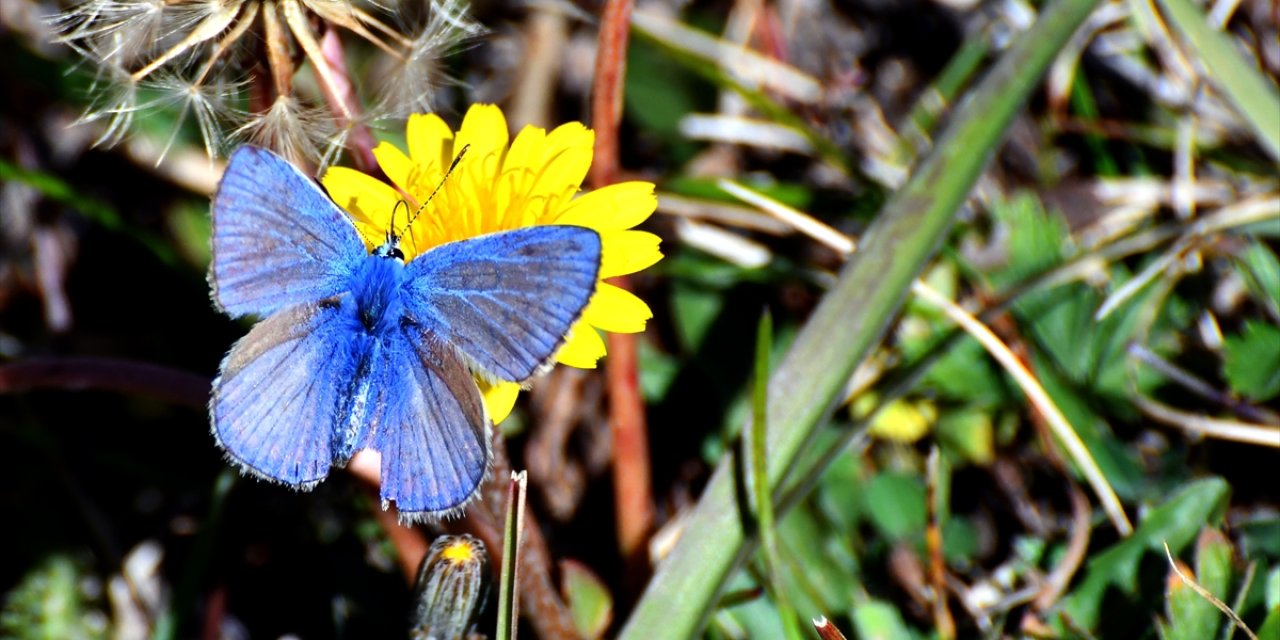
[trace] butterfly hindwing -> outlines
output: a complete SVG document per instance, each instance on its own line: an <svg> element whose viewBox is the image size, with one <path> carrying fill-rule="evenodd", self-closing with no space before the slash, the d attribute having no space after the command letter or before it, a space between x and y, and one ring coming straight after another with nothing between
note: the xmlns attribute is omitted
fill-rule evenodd
<svg viewBox="0 0 1280 640"><path fill-rule="evenodd" d="M313 302L341 293L354 269L367 253L353 225L316 183L284 159L267 150L243 145L232 154L213 203L212 260L209 277L215 301L233 317L253 314L262 316L295 304Z"/></svg>
<svg viewBox="0 0 1280 640"><path fill-rule="evenodd" d="M210 408L214 436L232 460L252 474L298 488L308 489L326 477L335 459L335 453L343 447L339 416L349 414L351 390L367 354L362 344L348 339L349 314L336 299L313 304L299 305L277 312L254 326L229 352L214 383Z"/></svg>
<svg viewBox="0 0 1280 640"><path fill-rule="evenodd" d="M372 445L381 452L382 501L394 501L402 517L409 520L446 517L462 509L477 493L490 462L489 425L479 391L471 373L456 355L439 343L435 336L416 325L404 325L401 334L386 347L386 364L396 371L385 379L388 385L382 396L383 406Z"/></svg>
<svg viewBox="0 0 1280 640"><path fill-rule="evenodd" d="M550 225L523 228L440 245L408 264L405 304L413 320L457 349L475 366L498 379L520 382L532 377L562 343L567 332L580 316L594 290L600 267L601 246L599 235L591 229L573 226Z"/></svg>

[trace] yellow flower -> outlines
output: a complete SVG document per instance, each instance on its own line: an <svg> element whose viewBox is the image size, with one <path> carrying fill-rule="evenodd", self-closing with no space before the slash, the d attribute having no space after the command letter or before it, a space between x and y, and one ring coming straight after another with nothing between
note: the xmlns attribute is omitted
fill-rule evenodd
<svg viewBox="0 0 1280 640"><path fill-rule="evenodd" d="M592 369L607 350L598 330L620 333L641 333L652 314L646 303L630 293L607 283L603 279L637 272L661 260L658 236L631 228L648 218L657 207L653 183L636 181L611 185L575 198L592 160L594 133L580 123L568 123L549 131L526 126L510 144L507 124L501 110L493 105L473 105L456 134L435 114L415 114L409 118L406 134L408 154L386 141L373 150L379 164L393 186L351 169L333 166L321 179L333 200L350 213L369 249L383 241L398 201L405 200L411 213L427 200L418 218L404 231L405 218L396 221L406 261L438 245L493 232L544 224L570 224L595 229L603 244L600 278L592 298L555 357L560 364ZM520 389L515 383L478 381L489 413L496 425L508 416ZM457 153L466 146L468 152L446 181L441 180Z"/></svg>

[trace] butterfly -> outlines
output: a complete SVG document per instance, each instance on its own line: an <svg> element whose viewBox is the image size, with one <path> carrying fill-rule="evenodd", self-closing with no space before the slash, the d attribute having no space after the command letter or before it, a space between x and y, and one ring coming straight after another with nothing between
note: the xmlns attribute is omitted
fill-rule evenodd
<svg viewBox="0 0 1280 640"><path fill-rule="evenodd" d="M233 152L212 203L212 257L209 279L215 304L231 317L262 317L229 351L214 382L210 406L212 433L229 460L250 475L309 491L363 448L380 451L382 507L394 502L404 521L429 520L455 515L477 494L491 461L490 425L475 378L523 383L544 370L594 292L601 263L601 241L594 229L549 224L494 233L439 245L406 262L394 230L370 253L350 219L311 179L287 161L265 149L245 145Z"/></svg>

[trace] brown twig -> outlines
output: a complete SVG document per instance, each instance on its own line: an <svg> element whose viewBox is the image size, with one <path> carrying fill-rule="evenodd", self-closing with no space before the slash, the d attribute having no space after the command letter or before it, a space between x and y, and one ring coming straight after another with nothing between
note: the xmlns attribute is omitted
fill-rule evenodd
<svg viewBox="0 0 1280 640"><path fill-rule="evenodd" d="M1091 533L1091 506L1087 497L1075 482L1069 480L1068 485L1072 509L1072 527L1066 551L1045 581L1034 601L1033 606L1036 611L1045 612L1062 597L1074 576L1086 557Z"/></svg>
<svg viewBox="0 0 1280 640"><path fill-rule="evenodd" d="M211 383L210 378L162 366L107 358L85 357L41 357L0 365L0 395L21 393L43 389L78 390L94 390L146 395L178 404L202 409L208 405Z"/></svg>
<svg viewBox="0 0 1280 640"><path fill-rule="evenodd" d="M614 438L614 479L615 513L620 551L627 566L628 581L636 585L644 566L644 547L654 519L647 431L642 398L638 389L635 334L608 334L609 360L607 364L611 420ZM591 170L591 183L597 188L613 183L618 175L618 127L621 115L625 59L632 6L630 0L608 0L602 12L592 98L592 123L596 132L594 160ZM629 290L629 278L613 278L613 284Z"/></svg>
<svg viewBox="0 0 1280 640"><path fill-rule="evenodd" d="M833 624L824 616L812 621L816 632L822 640L846 640L846 636Z"/></svg>
<svg viewBox="0 0 1280 640"><path fill-rule="evenodd" d="M927 496L929 519L926 530L926 546L929 556L929 577L932 588L934 626L940 637L949 640L956 638L956 629L954 620L947 603L946 576L946 564L943 555L942 519L944 505L940 504L944 496L939 496L940 482L950 482L949 478L943 478L943 474L948 474L939 448L935 445L928 458L928 469Z"/></svg>

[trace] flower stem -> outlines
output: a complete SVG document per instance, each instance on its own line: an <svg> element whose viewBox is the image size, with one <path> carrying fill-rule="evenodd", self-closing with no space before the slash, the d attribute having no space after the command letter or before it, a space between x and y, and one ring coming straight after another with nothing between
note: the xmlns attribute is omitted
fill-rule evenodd
<svg viewBox="0 0 1280 640"><path fill-rule="evenodd" d="M614 474L615 510L620 551L626 565L628 581L635 585L645 568L643 550L654 520L648 440L643 401L638 389L635 334L610 334L608 338L609 361L607 365L611 421L614 439ZM632 6L630 0L610 0L604 7L601 19L592 98L592 123L596 133L594 157L590 175L592 184L597 188L616 182L618 171L618 125L621 117L625 59ZM613 278L611 284L630 290L628 278Z"/></svg>

